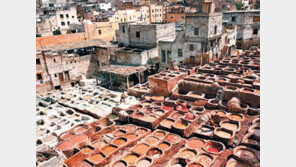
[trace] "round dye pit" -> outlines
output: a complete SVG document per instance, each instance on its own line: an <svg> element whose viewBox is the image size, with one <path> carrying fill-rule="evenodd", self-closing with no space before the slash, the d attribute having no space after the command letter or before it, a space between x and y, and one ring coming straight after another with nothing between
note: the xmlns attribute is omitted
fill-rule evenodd
<svg viewBox="0 0 296 167"><path fill-rule="evenodd" d="M170 110L174 107L171 107L163 105L161 108L161 109L166 110Z"/></svg>
<svg viewBox="0 0 296 167"><path fill-rule="evenodd" d="M119 146L124 144L125 143L127 142L122 138L118 138L120 139L116 139L113 143L115 145Z"/></svg>
<svg viewBox="0 0 296 167"><path fill-rule="evenodd" d="M114 132L113 135L113 136L117 137L125 135L125 132L120 130L118 130Z"/></svg>
<svg viewBox="0 0 296 167"><path fill-rule="evenodd" d="M204 142L202 140L194 139L189 139L187 143L190 148L195 149L202 148L204 146Z"/></svg>
<svg viewBox="0 0 296 167"><path fill-rule="evenodd" d="M141 160L137 163L137 167L146 167L150 166L151 163L152 162L147 159L143 159Z"/></svg>
<svg viewBox="0 0 296 167"><path fill-rule="evenodd" d="M142 128L138 128L135 132L135 134L139 135L139 136L143 135L147 133L147 130Z"/></svg>
<svg viewBox="0 0 296 167"><path fill-rule="evenodd" d="M244 118L242 116L238 115L231 114L229 117L229 119L237 121L240 121Z"/></svg>
<svg viewBox="0 0 296 167"><path fill-rule="evenodd" d="M206 166L209 166L211 164L212 160L212 158L210 156L206 155L200 155L197 157L197 161L202 164Z"/></svg>
<svg viewBox="0 0 296 167"><path fill-rule="evenodd" d="M124 159L127 163L131 164L135 162L139 157L138 155L134 154L129 154L131 155L127 155Z"/></svg>
<svg viewBox="0 0 296 167"><path fill-rule="evenodd" d="M187 166L189 167L203 167L203 166L197 163L192 163Z"/></svg>
<svg viewBox="0 0 296 167"><path fill-rule="evenodd" d="M70 141L74 142L75 143L80 143L87 140L88 137L86 135L80 134L78 135L76 135L71 138L70 137Z"/></svg>
<svg viewBox="0 0 296 167"><path fill-rule="evenodd" d="M124 162L120 161L116 163L112 166L115 167L126 167L126 164Z"/></svg>
<svg viewBox="0 0 296 167"><path fill-rule="evenodd" d="M253 152L246 150L242 149L240 150L236 153L238 157L242 158L243 159L249 159L250 160L255 158L255 156Z"/></svg>
<svg viewBox="0 0 296 167"><path fill-rule="evenodd" d="M137 138L137 135L133 134L127 134L125 137L129 140L133 140Z"/></svg>
<svg viewBox="0 0 296 167"><path fill-rule="evenodd" d="M206 149L208 152L213 153L219 153L219 150L215 148L211 147L210 147Z"/></svg>
<svg viewBox="0 0 296 167"><path fill-rule="evenodd" d="M159 131L158 131L153 134L153 135L159 138L161 138L165 137L165 132Z"/></svg>
<svg viewBox="0 0 296 167"><path fill-rule="evenodd" d="M174 126L177 128L181 129L185 129L187 126L185 124L181 123L178 123Z"/></svg>
<svg viewBox="0 0 296 167"><path fill-rule="evenodd" d="M226 167L247 167L249 166L242 163L235 161L232 162L226 165Z"/></svg>
<svg viewBox="0 0 296 167"><path fill-rule="evenodd" d="M121 128L124 130L130 132L134 131L136 128L134 125L128 124L130 125L126 125Z"/></svg>
<svg viewBox="0 0 296 167"><path fill-rule="evenodd" d="M79 126L75 128L75 132L78 134L81 134L87 131L88 127L86 126Z"/></svg>
<svg viewBox="0 0 296 167"><path fill-rule="evenodd" d="M164 119L161 123L162 126L167 127L171 127L174 122L170 120L166 119Z"/></svg>
<svg viewBox="0 0 296 167"><path fill-rule="evenodd" d="M166 150L171 146L167 143L163 142L159 144L158 147L159 149L164 150Z"/></svg>
<svg viewBox="0 0 296 167"><path fill-rule="evenodd" d="M154 145L157 144L158 140L159 142L159 139L153 136L148 137L145 141L146 143L150 145Z"/></svg>
<svg viewBox="0 0 296 167"><path fill-rule="evenodd" d="M84 148L80 151L84 154L88 154L92 152L92 149L88 148L90 147L86 147Z"/></svg>
<svg viewBox="0 0 296 167"><path fill-rule="evenodd" d="M167 142L174 144L178 142L179 142L180 138L179 136L173 134L170 134L166 137L165 141L169 141Z"/></svg>
<svg viewBox="0 0 296 167"><path fill-rule="evenodd" d="M184 167L180 164L175 164L173 165L171 166L173 167Z"/></svg>
<svg viewBox="0 0 296 167"><path fill-rule="evenodd" d="M96 154L91 157L90 160L92 162L95 164L99 163L100 162L104 159L104 156L103 155L99 153L100 154Z"/></svg>
<svg viewBox="0 0 296 167"><path fill-rule="evenodd" d="M233 130L231 131L236 131L238 128L237 124L232 123L228 122L225 122L221 124L221 128L222 127L226 129Z"/></svg>
<svg viewBox="0 0 296 167"><path fill-rule="evenodd" d="M66 133L61 136L61 140L66 140L74 136L74 134L70 133Z"/></svg>
<svg viewBox="0 0 296 167"><path fill-rule="evenodd" d="M186 119L189 120L193 120L195 118L194 114L190 113L186 113L185 116Z"/></svg>
<svg viewBox="0 0 296 167"><path fill-rule="evenodd" d="M74 146L74 143L70 141L67 140L57 145L56 149L62 151L70 149Z"/></svg>
<svg viewBox="0 0 296 167"><path fill-rule="evenodd" d="M190 150L185 150L181 152L180 155L182 158L186 158L190 159L195 157L196 154L192 151Z"/></svg>
<svg viewBox="0 0 296 167"><path fill-rule="evenodd" d="M100 149L103 148L106 144L106 143L102 141L97 141L99 142L95 142L91 145L95 148L96 148Z"/></svg>
<svg viewBox="0 0 296 167"><path fill-rule="evenodd" d="M154 159L157 158L159 158L161 156L162 152L160 150L156 149L150 149L152 150L148 151L146 155Z"/></svg>
<svg viewBox="0 0 296 167"><path fill-rule="evenodd" d="M113 146L108 146L104 148L103 147L102 153L106 155L108 155L116 150L117 148Z"/></svg>
<svg viewBox="0 0 296 167"><path fill-rule="evenodd" d="M132 150L135 152L139 154L145 152L149 149L149 146L145 144L144 145L143 143L138 145Z"/></svg>
<svg viewBox="0 0 296 167"><path fill-rule="evenodd" d="M216 135L223 138L230 138L232 136L231 133L221 130L219 130L215 132Z"/></svg>

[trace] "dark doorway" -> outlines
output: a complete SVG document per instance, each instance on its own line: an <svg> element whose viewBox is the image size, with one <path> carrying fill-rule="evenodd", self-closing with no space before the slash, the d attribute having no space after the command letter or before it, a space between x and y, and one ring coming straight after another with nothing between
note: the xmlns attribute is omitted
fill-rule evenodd
<svg viewBox="0 0 296 167"><path fill-rule="evenodd" d="M64 81L63 73L59 73L59 81L62 82Z"/></svg>

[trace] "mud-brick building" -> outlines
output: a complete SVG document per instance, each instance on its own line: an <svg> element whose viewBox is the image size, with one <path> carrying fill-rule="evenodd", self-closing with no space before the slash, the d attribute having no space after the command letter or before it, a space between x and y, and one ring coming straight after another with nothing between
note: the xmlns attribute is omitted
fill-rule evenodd
<svg viewBox="0 0 296 167"><path fill-rule="evenodd" d="M169 40L161 40L159 43L159 51L161 66L164 68L169 68L172 59L175 64L188 64L199 65L204 64L212 60L220 57L223 49L224 49L226 53L229 47L234 47L233 45L229 45L225 49L225 36L231 32L226 33L226 28L228 27L223 26L222 20L223 14L219 12L215 12L215 5L210 1L203 0L199 2L199 9L198 13L190 13L186 14L185 21L185 30L177 31L176 34L176 38ZM235 38L235 34L233 37Z"/></svg>
<svg viewBox="0 0 296 167"><path fill-rule="evenodd" d="M46 93L51 91L56 90L64 89L68 87L73 86L80 81L83 77L87 77L92 75L98 69L103 66L109 65L109 55L108 48L102 40L98 39L98 40L83 41L71 43L62 44L58 45L53 45L42 47L37 47L36 58L36 93Z"/></svg>
<svg viewBox="0 0 296 167"><path fill-rule="evenodd" d="M225 22L229 25L236 25L237 27L237 47L242 49L246 49L251 46L258 45L256 46L260 45L260 10L243 10L239 11L228 11L223 13L223 21Z"/></svg>
<svg viewBox="0 0 296 167"><path fill-rule="evenodd" d="M144 65L151 62L157 62L159 56L158 53L158 44L160 40L170 40L175 38L175 23L149 24L150 25L131 23L120 23L119 28L119 38L118 43L121 48L115 51L115 55L111 57L111 62L115 64L134 65Z"/></svg>

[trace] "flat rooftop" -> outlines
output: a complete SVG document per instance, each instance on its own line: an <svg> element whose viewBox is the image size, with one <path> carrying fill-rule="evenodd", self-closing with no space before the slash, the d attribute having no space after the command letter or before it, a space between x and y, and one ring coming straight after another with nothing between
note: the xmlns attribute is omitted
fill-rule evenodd
<svg viewBox="0 0 296 167"><path fill-rule="evenodd" d="M76 42L66 43L54 45L45 46L41 47L37 47L36 49L37 53L39 51L48 50L55 51L59 51L75 49L88 47L95 46L100 46L102 47L107 46L106 42L105 42L101 39L95 39L93 40L78 41Z"/></svg>
<svg viewBox="0 0 296 167"><path fill-rule="evenodd" d="M106 66L101 68L100 71L110 73L121 75L122 75L126 76L131 75L135 73L141 72L147 70L147 67L145 66L131 66L115 65L109 65L111 66Z"/></svg>

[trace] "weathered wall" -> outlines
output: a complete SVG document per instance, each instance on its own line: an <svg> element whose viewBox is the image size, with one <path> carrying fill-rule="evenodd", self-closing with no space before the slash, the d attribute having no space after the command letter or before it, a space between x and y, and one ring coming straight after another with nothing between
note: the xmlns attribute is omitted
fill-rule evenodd
<svg viewBox="0 0 296 167"><path fill-rule="evenodd" d="M186 14L184 13L167 13L166 18L166 19L168 23L173 22L185 22L185 18Z"/></svg>

